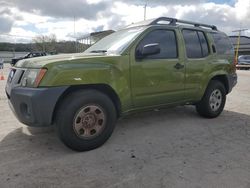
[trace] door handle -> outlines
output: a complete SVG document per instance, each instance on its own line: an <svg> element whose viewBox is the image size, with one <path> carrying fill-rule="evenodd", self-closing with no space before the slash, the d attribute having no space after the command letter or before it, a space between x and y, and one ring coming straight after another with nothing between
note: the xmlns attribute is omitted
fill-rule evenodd
<svg viewBox="0 0 250 188"><path fill-rule="evenodd" d="M180 69L184 68L184 65L183 65L179 63L178 63L173 67L176 69Z"/></svg>

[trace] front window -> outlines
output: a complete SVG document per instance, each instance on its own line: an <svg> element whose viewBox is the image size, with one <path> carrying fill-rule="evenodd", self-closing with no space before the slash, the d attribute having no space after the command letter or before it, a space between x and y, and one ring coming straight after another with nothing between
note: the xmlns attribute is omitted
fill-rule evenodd
<svg viewBox="0 0 250 188"><path fill-rule="evenodd" d="M93 45L84 52L85 53L102 53L117 54L121 54L137 37L144 31L145 27L137 27L135 28L123 29L105 37Z"/></svg>
<svg viewBox="0 0 250 188"><path fill-rule="evenodd" d="M177 44L175 32L173 30L159 29L158 30L154 30L147 34L140 42L136 49L136 53L137 55L141 54L142 51L144 46L146 45L153 44L159 44L160 49L160 53L153 55L149 55L148 54L147 59L170 59L177 58L178 56Z"/></svg>

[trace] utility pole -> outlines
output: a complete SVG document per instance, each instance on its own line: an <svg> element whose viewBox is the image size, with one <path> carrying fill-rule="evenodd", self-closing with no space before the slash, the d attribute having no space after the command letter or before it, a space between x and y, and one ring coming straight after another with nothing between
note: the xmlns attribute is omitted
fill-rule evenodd
<svg viewBox="0 0 250 188"><path fill-rule="evenodd" d="M45 44L46 40L45 42L45 36L42 36L42 43L43 47L42 45L43 51L44 52L46 52L46 48Z"/></svg>
<svg viewBox="0 0 250 188"><path fill-rule="evenodd" d="M146 1L146 2L144 6L144 22L146 19L147 7L147 0Z"/></svg>
<svg viewBox="0 0 250 188"><path fill-rule="evenodd" d="M238 60L239 48L240 44L241 32L248 30L249 29L238 29L240 30L235 30L231 32L238 32L238 36L236 48L235 57L235 61L234 61L236 65L238 64Z"/></svg>
<svg viewBox="0 0 250 188"><path fill-rule="evenodd" d="M77 52L77 42L76 35L75 31L76 33L75 28L75 15L74 18L74 36L75 42L74 40L75 44L75 52Z"/></svg>

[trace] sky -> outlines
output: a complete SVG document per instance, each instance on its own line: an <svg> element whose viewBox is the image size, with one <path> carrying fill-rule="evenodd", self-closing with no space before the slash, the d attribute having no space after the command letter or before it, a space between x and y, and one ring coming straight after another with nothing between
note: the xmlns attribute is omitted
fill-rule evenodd
<svg viewBox="0 0 250 188"><path fill-rule="evenodd" d="M172 17L199 22L216 25L220 30L225 32L229 35L236 35L231 31L241 28L250 28L250 0L0 0L0 42L29 42L38 35L46 35L55 34L58 40L70 40L88 33L93 32L111 29L116 30L120 29L127 25L144 20L144 6L147 2L146 19L156 18L162 16ZM250 36L250 30L244 32L243 35Z"/></svg>

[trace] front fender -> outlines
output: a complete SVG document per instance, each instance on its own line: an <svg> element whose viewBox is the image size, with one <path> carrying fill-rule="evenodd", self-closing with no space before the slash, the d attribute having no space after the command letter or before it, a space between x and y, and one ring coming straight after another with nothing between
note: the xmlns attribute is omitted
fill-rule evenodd
<svg viewBox="0 0 250 188"><path fill-rule="evenodd" d="M102 61L93 59L83 62L73 61L69 63L57 63L52 66L48 67L47 66L48 70L45 76L40 83L39 87L46 87L69 86L80 85L103 84L108 85L115 91L117 95L120 99L123 110L124 109L128 108L131 104L130 84L129 77L129 57L118 57L103 58Z"/></svg>

